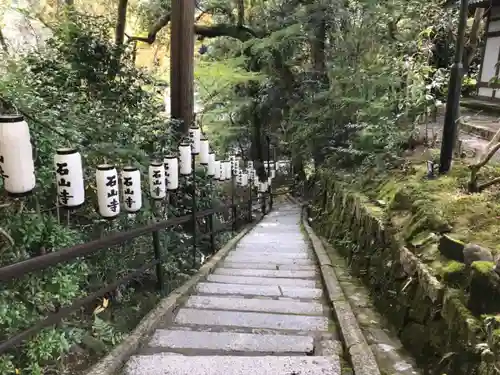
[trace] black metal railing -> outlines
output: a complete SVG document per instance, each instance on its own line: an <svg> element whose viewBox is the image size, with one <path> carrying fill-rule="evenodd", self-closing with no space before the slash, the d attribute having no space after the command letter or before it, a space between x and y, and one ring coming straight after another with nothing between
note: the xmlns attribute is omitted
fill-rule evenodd
<svg viewBox="0 0 500 375"><path fill-rule="evenodd" d="M56 325L71 314L93 303L119 287L132 281L147 272L154 269L156 276L156 287L162 297L167 294L164 264L161 237L161 232L192 222L192 240L190 245L193 249L193 266L197 265L196 250L199 241L208 240L211 254L216 253L216 235L222 232L235 231L243 224L254 221L257 217L265 215L271 208L272 196L282 194L280 190L276 194L266 193L253 196L249 187L248 198L235 203L235 194L233 190L230 204L219 207L196 211L196 205L193 204L192 212L186 215L165 220L153 222L147 225L123 232L111 234L105 237L89 242L66 248L0 268L0 282L5 283L21 279L27 275L36 272L41 272L52 267L96 254L117 245L122 245L132 240L145 236L150 235L153 249L152 260L146 262L140 267L127 273L127 274L89 294L85 297L73 301L71 305L61 307L33 325L0 343L0 354L13 349L45 328ZM216 215L231 213L230 219L221 228L215 228ZM204 220L204 225L197 225L200 219ZM260 209L259 214L254 216L256 209ZM205 231L197 230L203 226ZM167 247L167 251L175 250ZM204 262L199 262L199 267Z"/></svg>

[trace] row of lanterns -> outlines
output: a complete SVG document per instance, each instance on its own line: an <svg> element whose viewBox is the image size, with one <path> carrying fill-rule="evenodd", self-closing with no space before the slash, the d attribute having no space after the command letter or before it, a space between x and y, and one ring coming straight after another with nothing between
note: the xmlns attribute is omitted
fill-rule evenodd
<svg viewBox="0 0 500 375"><path fill-rule="evenodd" d="M229 160L216 160L215 153L210 150L208 139L202 137L200 128L192 127L189 133L189 142L182 142L179 147L178 157L174 155L165 157L163 161L152 162L148 167L149 196L155 200L163 200L169 191L175 191L179 186L179 175L188 176L192 174L193 159L198 155L200 164L206 167L208 176L219 181L231 180L234 176L238 185L258 187L259 192L266 192L275 174L275 164L267 160L268 181L259 182L253 167L253 162L249 161L246 171L241 170L236 156L231 156ZM36 187L36 182L29 128L21 115L0 116L0 175L3 179L5 189L11 196L22 196L29 194ZM96 167L96 188L99 214L106 218L113 218L119 215L121 206L120 197L122 197L124 210L129 213L138 212L142 207L141 172L137 167L125 166L119 175L115 165L103 164ZM60 205L69 208L77 208L85 203L85 193L82 160L80 153L71 147L57 150L54 160L56 175L58 198Z"/></svg>

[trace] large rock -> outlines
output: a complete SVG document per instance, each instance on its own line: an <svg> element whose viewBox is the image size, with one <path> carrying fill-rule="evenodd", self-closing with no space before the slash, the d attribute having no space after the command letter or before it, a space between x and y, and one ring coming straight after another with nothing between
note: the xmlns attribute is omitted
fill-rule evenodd
<svg viewBox="0 0 500 375"><path fill-rule="evenodd" d="M493 262L493 257L491 251L488 249L475 244L470 243L464 246L463 253L463 260L466 265L470 266L473 262L478 261L484 261Z"/></svg>

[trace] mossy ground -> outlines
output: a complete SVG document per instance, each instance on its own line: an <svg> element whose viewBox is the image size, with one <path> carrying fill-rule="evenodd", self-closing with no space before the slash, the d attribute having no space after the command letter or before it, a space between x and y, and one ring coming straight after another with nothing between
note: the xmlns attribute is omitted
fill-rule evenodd
<svg viewBox="0 0 500 375"><path fill-rule="evenodd" d="M449 174L428 180L426 160L419 158L409 158L404 166L378 175L374 179L372 173L369 180L359 181L359 189L372 200L379 203L387 218L402 236L401 240L411 247L413 243L420 243L432 233L447 233L454 238L467 243L471 242L490 248L493 253L500 253L500 190L500 186L493 186L478 194L469 194L466 189L470 173L466 161L455 161ZM429 243L424 243L421 250L423 258L431 262L439 258L439 252ZM500 175L500 165L485 166L480 173L481 179L485 181Z"/></svg>

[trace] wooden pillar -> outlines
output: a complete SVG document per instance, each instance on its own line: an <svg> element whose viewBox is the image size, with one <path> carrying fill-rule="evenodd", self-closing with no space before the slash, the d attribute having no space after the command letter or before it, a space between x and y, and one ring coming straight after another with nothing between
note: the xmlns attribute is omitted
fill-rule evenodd
<svg viewBox="0 0 500 375"><path fill-rule="evenodd" d="M187 134L193 122L194 112L194 27L195 1L177 0L172 0L171 23L171 64L170 68L171 88L171 115L173 119L182 120L182 125L177 130L178 135L182 136Z"/></svg>

